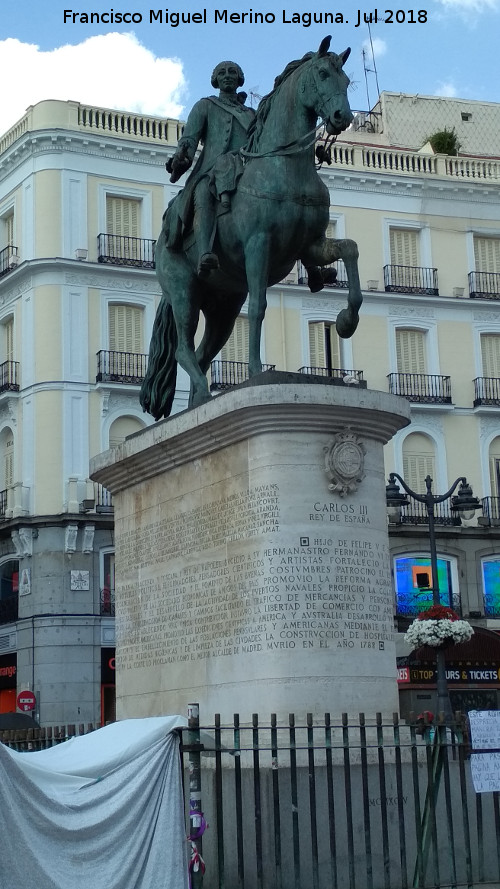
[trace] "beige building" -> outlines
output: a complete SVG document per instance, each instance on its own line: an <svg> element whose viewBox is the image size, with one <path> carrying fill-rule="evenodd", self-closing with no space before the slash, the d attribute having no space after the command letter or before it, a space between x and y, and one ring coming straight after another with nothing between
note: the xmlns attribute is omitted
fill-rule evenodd
<svg viewBox="0 0 500 889"><path fill-rule="evenodd" d="M181 132L180 123L58 101L44 101L33 107L0 141L0 712L13 708L19 690L33 690L42 723L100 722L113 717L114 580L112 504L106 492L88 481L89 459L152 421L140 411L138 396L159 291L154 270L154 245L163 212L178 186L171 186L163 167ZM358 331L352 340L338 341L334 326L337 313L345 304L345 271L339 267L337 284L311 295L300 266L280 285L270 289L262 345L262 361L279 369L354 378L372 388L404 395L412 403L412 423L387 448L386 469L400 473L414 490L422 491L424 476L431 474L436 493L444 493L458 476L465 475L483 504L483 514L459 524L446 503L438 512L439 577L443 595L481 628L500 631L500 158L494 157L500 140L500 105L385 93L371 112L356 114L353 126L333 145L332 162L320 171L331 192L330 232L358 241L364 302ZM405 522L390 522L397 623L400 631L428 599L428 530L424 515L414 505L406 508ZM488 634L490 648L462 669L473 671L455 686L455 703L497 704L499 657ZM242 379L246 372L248 328L244 310L229 341L211 370L214 393ZM400 661L404 706L422 709L432 698L432 670ZM427 139L443 128L455 130L461 146L457 157L434 154ZM179 371L175 411L187 406L187 378ZM410 655L399 637L399 656Z"/></svg>

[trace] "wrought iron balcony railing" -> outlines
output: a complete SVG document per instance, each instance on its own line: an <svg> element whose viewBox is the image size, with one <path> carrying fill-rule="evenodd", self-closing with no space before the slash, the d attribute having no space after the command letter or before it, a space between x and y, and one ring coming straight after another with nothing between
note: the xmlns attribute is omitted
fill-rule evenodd
<svg viewBox="0 0 500 889"><path fill-rule="evenodd" d="M354 385L366 388L367 384L363 377L363 371L339 368L330 368L310 366L302 366L297 372L309 375L325 376L337 381L346 385Z"/></svg>
<svg viewBox="0 0 500 889"><path fill-rule="evenodd" d="M324 286L335 288L347 289L349 285L346 268L342 260L338 260L338 261L322 268L326 271L331 270L336 273L335 279L330 282L326 281ZM298 285L308 286L308 281L307 272L300 260L297 265L298 279Z"/></svg>
<svg viewBox="0 0 500 889"><path fill-rule="evenodd" d="M14 593L16 594L0 599L0 625L3 625L15 622L18 618L18 592Z"/></svg>
<svg viewBox="0 0 500 889"><path fill-rule="evenodd" d="M481 499L483 513L483 517L481 521L481 525L493 525L497 526L500 525L500 497L496 496L488 496Z"/></svg>
<svg viewBox="0 0 500 889"><path fill-rule="evenodd" d="M390 393L402 396L415 403L425 403L452 404L451 389L451 381L449 376L433 375L413 373L390 373L388 377Z"/></svg>
<svg viewBox="0 0 500 889"><path fill-rule="evenodd" d="M211 375L210 390L213 391L225 390L244 382L249 379L248 362L241 362L220 360L216 360L211 362ZM275 370L275 364L262 364L262 371Z"/></svg>
<svg viewBox="0 0 500 889"><path fill-rule="evenodd" d="M500 405L500 378L479 377L474 379L474 399L473 406L476 407L482 405L491 405L496 406Z"/></svg>
<svg viewBox="0 0 500 889"><path fill-rule="evenodd" d="M126 236L120 236L101 232L98 236L98 262L116 265L151 269L155 269L155 260L154 253L156 241Z"/></svg>
<svg viewBox="0 0 500 889"><path fill-rule="evenodd" d="M426 505L410 498L409 504L401 510L401 524L428 524L428 514ZM438 525L461 525L461 520L460 515L452 510L449 501L444 501L441 503L436 503L434 507L434 522Z"/></svg>
<svg viewBox="0 0 500 889"><path fill-rule="evenodd" d="M97 369L96 382L115 382L139 385L142 383L146 372L148 356L144 354L127 352L109 351L102 350L97 353Z"/></svg>
<svg viewBox="0 0 500 889"><path fill-rule="evenodd" d="M390 264L383 267L385 292L420 293L431 295L439 295L437 268L418 267Z"/></svg>
<svg viewBox="0 0 500 889"><path fill-rule="evenodd" d="M19 260L18 248L14 246L8 246L0 251L0 278L18 266Z"/></svg>
<svg viewBox="0 0 500 889"><path fill-rule="evenodd" d="M9 360L0 364L0 392L11 391L19 391L19 362Z"/></svg>
<svg viewBox="0 0 500 889"><path fill-rule="evenodd" d="M100 592L100 616L108 616L115 617L115 591L105 586Z"/></svg>
<svg viewBox="0 0 500 889"><path fill-rule="evenodd" d="M8 490L6 489L0 491L0 521L4 520L6 515L8 499Z"/></svg>
<svg viewBox="0 0 500 889"><path fill-rule="evenodd" d="M469 282L469 297L479 299L500 300L500 273L492 273L480 271L469 272L468 278Z"/></svg>

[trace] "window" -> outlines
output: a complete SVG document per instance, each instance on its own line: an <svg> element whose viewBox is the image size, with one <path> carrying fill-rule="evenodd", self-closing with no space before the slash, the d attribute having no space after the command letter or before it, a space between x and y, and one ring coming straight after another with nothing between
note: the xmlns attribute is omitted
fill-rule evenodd
<svg viewBox="0 0 500 889"><path fill-rule="evenodd" d="M310 366L313 368L324 368L330 370L341 367L339 339L334 322L319 321L321 322L309 322L308 328L309 338L309 344Z"/></svg>
<svg viewBox="0 0 500 889"><path fill-rule="evenodd" d="M418 242L419 236L419 231L412 229L404 229L390 228L390 261L392 265L397 265L417 267L420 265L419 258L419 246Z"/></svg>
<svg viewBox="0 0 500 889"><path fill-rule="evenodd" d="M115 554L113 550L101 552L101 582L100 587L101 591L100 602L100 611L101 615L113 616L115 612Z"/></svg>
<svg viewBox="0 0 500 889"><path fill-rule="evenodd" d="M495 558L484 560L482 564L484 606L485 616L500 617L500 556Z"/></svg>
<svg viewBox="0 0 500 889"><path fill-rule="evenodd" d="M106 195L106 229L108 234L138 238L140 235L140 216L141 200Z"/></svg>
<svg viewBox="0 0 500 889"><path fill-rule="evenodd" d="M426 374L425 340L425 332L416 330L400 328L396 330L396 347L397 369L398 373L413 373Z"/></svg>
<svg viewBox="0 0 500 889"><path fill-rule="evenodd" d="M491 443L489 449L489 460L490 482L491 495L494 497L500 497L500 437L496 437Z"/></svg>
<svg viewBox="0 0 500 889"><path fill-rule="evenodd" d="M222 361L241 362L248 363L249 357L249 322L247 316L239 316L236 320L233 330L227 342L221 351L221 357Z"/></svg>
<svg viewBox="0 0 500 889"><path fill-rule="evenodd" d="M14 321L12 317L4 322L2 326L3 328L3 342L4 340L3 349L3 353L2 360L10 361L14 360Z"/></svg>
<svg viewBox="0 0 500 889"><path fill-rule="evenodd" d="M2 462L0 468L0 491L5 491L13 486L14 482L14 439L12 431L6 427L3 431L0 437L0 443L2 458Z"/></svg>
<svg viewBox="0 0 500 889"><path fill-rule="evenodd" d="M143 334L143 310L141 307L125 304L109 304L109 349L112 351L133 353L138 354L142 352Z"/></svg>
<svg viewBox="0 0 500 889"><path fill-rule="evenodd" d="M141 253L140 228L140 221L141 201L136 199L118 197L107 194L106 199L106 238L108 242L108 254L116 259L141 261L142 257Z"/></svg>
<svg viewBox="0 0 500 889"><path fill-rule="evenodd" d="M476 271L492 273L500 273L500 238L474 236L474 252Z"/></svg>
<svg viewBox="0 0 500 889"><path fill-rule="evenodd" d="M415 555L406 555L394 559L394 572L396 595L396 609L398 615L414 616L432 606L433 602L432 586L433 586L432 574L429 556ZM459 595L453 591L458 589L456 566L455 561L438 557L437 561L440 596L441 604L451 607L455 609L460 607Z"/></svg>
<svg viewBox="0 0 500 889"><path fill-rule="evenodd" d="M483 334L481 337L481 347L482 369L483 376L489 378L500 378L500 334Z"/></svg>
<svg viewBox="0 0 500 889"><path fill-rule="evenodd" d="M435 456L434 445L427 435L419 433L412 433L405 438L403 445L403 476L408 486L418 493L425 493L425 479L428 474L434 479L435 477Z"/></svg>
<svg viewBox="0 0 500 889"><path fill-rule="evenodd" d="M137 419L133 417L121 417L112 422L109 432L109 447L111 448L116 447L125 441L126 437L145 428L143 424Z"/></svg>

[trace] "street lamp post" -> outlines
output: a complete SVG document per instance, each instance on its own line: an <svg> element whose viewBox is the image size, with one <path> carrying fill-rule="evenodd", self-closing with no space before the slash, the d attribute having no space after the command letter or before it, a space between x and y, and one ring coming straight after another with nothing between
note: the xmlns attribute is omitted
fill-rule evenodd
<svg viewBox="0 0 500 889"><path fill-rule="evenodd" d="M459 477L444 495L435 495L432 491L432 479L429 475L425 478L426 494L419 494L411 489L400 475L392 471L389 476L389 482L386 488L386 498L387 506L400 509L408 505L407 493L412 499L425 504L428 516L432 590L433 605L441 605L439 585L435 528L435 505L450 500L452 510L462 514L466 518L471 518L476 510L481 507L479 500L473 494L472 489L465 477ZM437 683L437 694L438 712L444 712L446 721L452 720L452 713L446 677L445 656L444 648L437 648L436 653ZM406 493L402 494L396 481L401 484ZM457 496L452 496L459 485Z"/></svg>

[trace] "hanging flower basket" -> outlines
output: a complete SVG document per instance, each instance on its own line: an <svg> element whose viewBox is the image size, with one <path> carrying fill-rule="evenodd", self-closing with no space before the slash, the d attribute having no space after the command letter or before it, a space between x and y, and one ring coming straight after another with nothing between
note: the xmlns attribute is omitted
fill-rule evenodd
<svg viewBox="0 0 500 889"><path fill-rule="evenodd" d="M463 620L450 608L434 604L431 608L419 614L409 627L404 637L405 642L415 649L425 646L436 648L445 648L451 645L469 641L473 634L473 628L467 621Z"/></svg>

